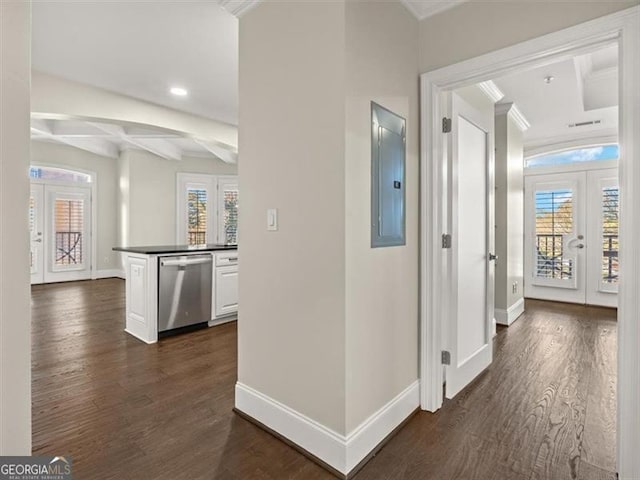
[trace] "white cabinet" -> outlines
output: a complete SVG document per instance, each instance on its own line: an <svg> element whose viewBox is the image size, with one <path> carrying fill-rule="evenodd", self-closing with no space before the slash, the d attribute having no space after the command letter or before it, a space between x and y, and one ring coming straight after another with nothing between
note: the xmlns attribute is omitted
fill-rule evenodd
<svg viewBox="0 0 640 480"><path fill-rule="evenodd" d="M238 258L237 251L229 251L216 254L216 265L214 275L214 298L213 303L214 321L229 316L237 314L238 310Z"/></svg>
<svg viewBox="0 0 640 480"><path fill-rule="evenodd" d="M215 314L217 318L231 314L237 313L238 309L238 268L236 264L231 266L219 267L216 268L216 283Z"/></svg>

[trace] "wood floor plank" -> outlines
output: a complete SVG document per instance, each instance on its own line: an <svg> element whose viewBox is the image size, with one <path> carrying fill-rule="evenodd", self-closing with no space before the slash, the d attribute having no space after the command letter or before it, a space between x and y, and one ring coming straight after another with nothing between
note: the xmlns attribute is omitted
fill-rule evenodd
<svg viewBox="0 0 640 480"><path fill-rule="evenodd" d="M74 479L130 479L319 480L335 478L292 448L233 413L237 363L237 329L234 323L161 340L157 345L147 345L124 333L124 282L114 279L32 287L33 326L32 343L33 454L67 454L74 460ZM615 461L615 427L616 333L615 312L610 310L527 300L526 313L508 328L500 328L494 342L494 361L491 367L436 413L419 412L357 473L356 480L528 480L612 480Z"/></svg>

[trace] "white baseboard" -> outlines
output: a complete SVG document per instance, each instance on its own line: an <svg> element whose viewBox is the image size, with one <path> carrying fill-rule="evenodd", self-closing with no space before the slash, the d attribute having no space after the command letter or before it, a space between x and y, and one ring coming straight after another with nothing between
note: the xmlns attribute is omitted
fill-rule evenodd
<svg viewBox="0 0 640 480"><path fill-rule="evenodd" d="M497 323L503 325L510 326L525 310L525 302L523 297L514 304L506 310L502 309L495 309L495 318Z"/></svg>
<svg viewBox="0 0 640 480"><path fill-rule="evenodd" d="M420 403L419 381L418 379L361 424L346 437L346 474L354 468L386 438L397 427L419 407Z"/></svg>
<svg viewBox="0 0 640 480"><path fill-rule="evenodd" d="M93 279L114 278L118 278L125 279L125 271L118 269L106 269L104 270L97 270L94 275Z"/></svg>
<svg viewBox="0 0 640 480"><path fill-rule="evenodd" d="M408 387L346 436L340 434L269 397L239 382L236 385L236 408L283 436L341 473L347 474L358 464L419 406L419 382L415 381Z"/></svg>

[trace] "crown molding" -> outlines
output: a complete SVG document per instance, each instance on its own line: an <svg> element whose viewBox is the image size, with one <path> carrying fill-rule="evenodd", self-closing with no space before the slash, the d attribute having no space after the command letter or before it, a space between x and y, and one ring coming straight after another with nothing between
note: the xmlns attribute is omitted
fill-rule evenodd
<svg viewBox="0 0 640 480"><path fill-rule="evenodd" d="M239 18L246 13L252 9L262 1L260 0L218 0L219 5L227 11L238 18Z"/></svg>
<svg viewBox="0 0 640 480"><path fill-rule="evenodd" d="M489 80L484 82L479 83L478 86L482 91L493 103L497 103L505 97L505 95L497 86L493 81Z"/></svg>
<svg viewBox="0 0 640 480"><path fill-rule="evenodd" d="M513 102L506 102L504 103L499 103L495 105L495 115L505 115L509 113L509 112L513 106Z"/></svg>
<svg viewBox="0 0 640 480"><path fill-rule="evenodd" d="M530 124L524 115L519 109L515 103L511 102L507 102L503 103L499 103L495 105L495 115L503 115L508 114L509 118L514 122L519 129L523 132L530 128Z"/></svg>
<svg viewBox="0 0 640 480"><path fill-rule="evenodd" d="M401 2L418 20L422 20L455 7L463 3L465 3L469 0L424 1L426 0L401 0Z"/></svg>
<svg viewBox="0 0 640 480"><path fill-rule="evenodd" d="M522 132L528 130L531 125L523 114L519 109L515 103L514 103L509 111L509 115L510 117Z"/></svg>

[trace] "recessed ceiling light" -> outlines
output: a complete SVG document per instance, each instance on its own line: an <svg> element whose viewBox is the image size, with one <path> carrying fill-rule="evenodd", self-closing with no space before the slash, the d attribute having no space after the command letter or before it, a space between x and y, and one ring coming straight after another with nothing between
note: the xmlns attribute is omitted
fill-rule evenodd
<svg viewBox="0 0 640 480"><path fill-rule="evenodd" d="M170 93L177 96L186 96L188 95L188 91L185 89L181 87L171 87L170 89Z"/></svg>
<svg viewBox="0 0 640 480"><path fill-rule="evenodd" d="M550 84L554 79L554 77L550 75L544 78L544 82L547 84Z"/></svg>

